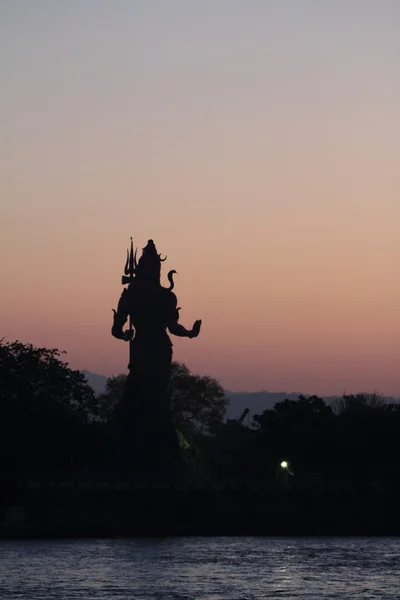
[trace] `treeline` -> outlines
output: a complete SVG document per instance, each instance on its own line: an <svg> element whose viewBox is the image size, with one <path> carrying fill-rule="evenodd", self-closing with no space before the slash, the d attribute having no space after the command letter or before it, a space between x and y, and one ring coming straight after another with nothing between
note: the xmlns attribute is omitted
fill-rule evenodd
<svg viewBox="0 0 400 600"><path fill-rule="evenodd" d="M400 474L399 459L400 405L387 403L378 395L345 395L331 407L316 395L277 403L274 408L254 417L251 428L234 421L223 422L228 400L220 383L212 377L195 375L183 364L173 363L170 385L171 408L176 426L185 443L198 449L214 477L276 481L282 461L287 461L293 474L288 481L293 485L322 485L340 483L359 486L381 486L396 485ZM70 472L85 469L112 470L118 468L113 441L113 415L122 395L127 376L121 375L108 379L106 392L97 397L81 372L72 369L63 361L61 352L18 342L9 343L2 340L0 344L0 471L7 476L27 475L31 473Z"/></svg>
<svg viewBox="0 0 400 600"><path fill-rule="evenodd" d="M118 452L115 436L113 416L122 396L127 376L121 375L108 379L106 392L97 397L84 376L80 371L70 369L67 363L63 362L63 353L56 349L38 348L18 341L11 343L0 339L0 471L11 475L35 473L66 472L96 469L112 470L118 468ZM183 446L195 443L195 438L210 435L223 420L228 401L222 387L217 380L211 377L193 374L184 364L172 363L170 386L171 411Z"/></svg>
<svg viewBox="0 0 400 600"><path fill-rule="evenodd" d="M388 404L381 396L360 394L356 395L345 395L332 406L327 405L322 399L316 396L307 397L301 396L296 400L285 400L276 404L274 408L254 417L253 430L231 421L220 428L214 442L218 445L214 455L225 456L219 470L227 475L257 477L264 475L270 479L275 478L281 461L288 461L294 474L289 480L293 484L317 485L336 482L350 485L379 487L396 484L400 473L400 449L399 445L400 423L400 404ZM222 448L229 449L227 453L223 453Z"/></svg>

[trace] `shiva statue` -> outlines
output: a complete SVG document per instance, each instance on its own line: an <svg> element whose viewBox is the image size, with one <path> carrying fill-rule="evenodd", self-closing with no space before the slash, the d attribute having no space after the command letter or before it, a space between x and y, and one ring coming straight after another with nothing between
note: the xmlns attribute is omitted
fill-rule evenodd
<svg viewBox="0 0 400 600"><path fill-rule="evenodd" d="M128 252L122 284L129 286L123 290L116 312L113 308L114 318L111 333L116 338L129 342L130 349L126 392L119 411L119 420L126 432L126 438L136 438L134 453L157 454L158 447L158 456L168 454L167 445L170 449L177 446L169 406L169 382L172 357L172 344L167 332L178 337L196 338L199 334L202 321L197 319L189 330L179 323L179 310L176 296L172 291L174 287L174 270L168 272L169 287L163 287L160 282L161 270L161 263L165 261L157 251L153 240L149 240L139 260L131 239L131 246ZM129 318L129 329L123 329Z"/></svg>

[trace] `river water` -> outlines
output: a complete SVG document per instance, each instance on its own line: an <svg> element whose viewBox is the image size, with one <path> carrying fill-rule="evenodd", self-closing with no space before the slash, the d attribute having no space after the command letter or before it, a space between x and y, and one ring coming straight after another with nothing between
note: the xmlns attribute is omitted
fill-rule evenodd
<svg viewBox="0 0 400 600"><path fill-rule="evenodd" d="M280 539L247 537L243 538L197 538L12 541L0 541L0 598L10 600L129 600L191 600L316 599L400 599L400 539L394 538L371 539L291 538Z"/></svg>

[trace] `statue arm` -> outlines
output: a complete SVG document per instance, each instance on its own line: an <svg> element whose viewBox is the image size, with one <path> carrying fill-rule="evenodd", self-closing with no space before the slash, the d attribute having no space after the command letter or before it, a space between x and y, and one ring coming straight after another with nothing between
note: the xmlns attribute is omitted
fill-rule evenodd
<svg viewBox="0 0 400 600"><path fill-rule="evenodd" d="M128 317L127 296L127 291L125 288L119 301L117 311L113 309L114 315L113 320L113 324L111 332L114 337L118 339L122 339L126 341L127 337L125 332L123 332L123 328L126 322Z"/></svg>
<svg viewBox="0 0 400 600"><path fill-rule="evenodd" d="M171 304L171 315L168 324L168 329L170 333L178 337L184 337L193 338L198 336L200 331L202 321L200 320L195 321L191 330L186 329L184 326L179 323L179 308L176 308L177 302L176 298L174 294L170 295L174 298L173 307Z"/></svg>
<svg viewBox="0 0 400 600"><path fill-rule="evenodd" d="M174 335L178 337L186 337L190 338L197 337L200 329L201 321L196 321L192 329L193 330L188 330L183 326L177 322L171 323L168 327L169 332ZM196 326L196 323L200 324Z"/></svg>

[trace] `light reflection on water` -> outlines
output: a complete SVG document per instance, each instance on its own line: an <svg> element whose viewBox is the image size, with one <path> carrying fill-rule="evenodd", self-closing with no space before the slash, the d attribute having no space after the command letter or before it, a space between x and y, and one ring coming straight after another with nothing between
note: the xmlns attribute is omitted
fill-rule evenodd
<svg viewBox="0 0 400 600"><path fill-rule="evenodd" d="M26 541L0 541L0 598L36 600L154 600L217 600L305 599L310 600L344 598L353 600L379 598L387 600L400 598L399 566L400 562L400 539L333 539L323 538L279 539L247 538L192 538Z"/></svg>

